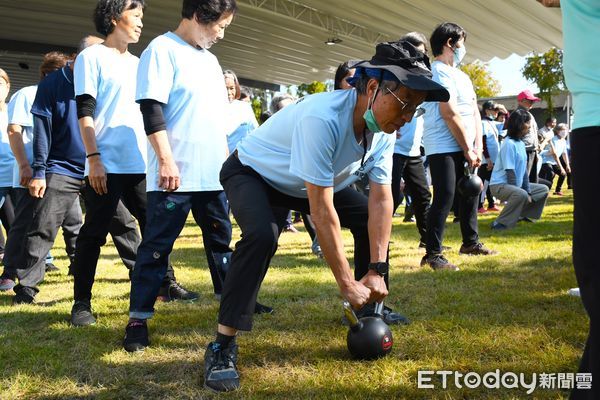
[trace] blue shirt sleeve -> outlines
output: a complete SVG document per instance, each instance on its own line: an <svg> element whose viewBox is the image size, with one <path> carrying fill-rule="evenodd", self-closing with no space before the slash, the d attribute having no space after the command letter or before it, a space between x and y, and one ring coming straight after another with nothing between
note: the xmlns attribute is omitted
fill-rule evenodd
<svg viewBox="0 0 600 400"><path fill-rule="evenodd" d="M45 179L45 175L47 166L47 160L51 143L52 121L50 117L38 115L34 114L33 143L33 161L32 166L34 179Z"/></svg>
<svg viewBox="0 0 600 400"><path fill-rule="evenodd" d="M51 85L56 83L54 81L44 80L39 84L31 111L33 115L33 159L32 166L34 179L44 179L47 165L47 160L52 141L51 135L52 129L52 125L53 105L55 102Z"/></svg>
<svg viewBox="0 0 600 400"><path fill-rule="evenodd" d="M516 170L516 148L512 143L508 142L500 153L500 157L502 158L502 164L505 170L509 169Z"/></svg>
<svg viewBox="0 0 600 400"><path fill-rule="evenodd" d="M155 100L163 104L168 104L173 84L173 79L175 71L168 52L165 50L161 51L155 47L150 46L141 55L137 73L136 101L147 99Z"/></svg>
<svg viewBox="0 0 600 400"><path fill-rule="evenodd" d="M8 110L8 124L18 125L24 127L32 127L31 112L31 104L24 90L20 90L12 96L7 108Z"/></svg>
<svg viewBox="0 0 600 400"><path fill-rule="evenodd" d="M95 54L92 47L89 48L80 53L77 57L74 66L74 88L76 96L87 94L96 99L98 94L98 89L99 69Z"/></svg>
<svg viewBox="0 0 600 400"><path fill-rule="evenodd" d="M393 149L395 142L395 134L386 134L385 139L388 141L379 154L379 158L377 159L373 168L368 172L369 180L376 183L383 185L391 184L391 178L393 166L393 156L394 152Z"/></svg>
<svg viewBox="0 0 600 400"><path fill-rule="evenodd" d="M336 141L335 134L328 124L320 118L310 116L304 118L295 125L292 140L289 172L307 182L318 186L329 187L334 186L334 181L333 158L336 147Z"/></svg>

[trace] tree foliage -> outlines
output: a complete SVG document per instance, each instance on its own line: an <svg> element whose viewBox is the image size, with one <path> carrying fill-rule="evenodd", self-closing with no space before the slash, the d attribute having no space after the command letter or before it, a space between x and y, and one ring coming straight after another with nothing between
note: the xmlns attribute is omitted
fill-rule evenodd
<svg viewBox="0 0 600 400"><path fill-rule="evenodd" d="M326 83L318 81L314 81L310 83L304 83L298 86L297 95L299 97L316 93L324 92L327 91L327 87Z"/></svg>
<svg viewBox="0 0 600 400"><path fill-rule="evenodd" d="M551 117L554 113L553 96L565 88L563 69L563 50L554 47L544 53L532 55L526 58L526 63L522 70L523 76L530 81L534 82L538 87L540 91L539 96L548 103L548 112Z"/></svg>
<svg viewBox="0 0 600 400"><path fill-rule="evenodd" d="M475 92L478 98L484 98L493 97L499 94L501 89L500 83L495 79L492 76L485 65L478 61L469 64L461 65L460 69L468 75L473 84Z"/></svg>

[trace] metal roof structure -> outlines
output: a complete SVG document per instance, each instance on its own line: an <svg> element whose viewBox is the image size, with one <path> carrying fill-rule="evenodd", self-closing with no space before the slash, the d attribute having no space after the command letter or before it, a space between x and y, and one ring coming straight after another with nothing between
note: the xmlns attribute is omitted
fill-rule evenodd
<svg viewBox="0 0 600 400"><path fill-rule="evenodd" d="M410 31L419 31L429 36L435 26L444 21L456 22L467 30L467 61L478 59L486 61L495 56L503 58L513 53L524 55L533 51L542 52L553 46L562 47L561 17L559 9L544 8L535 0L254 0L237 0L239 11L230 27L226 30L224 39L211 48L223 67L234 70L241 78L280 85L297 84L331 78L338 64L346 60L371 58L376 42L396 39ZM0 67L8 72L13 82L13 89L34 83L38 78L38 67L43 53L53 50L73 50L83 35L95 33L91 17L96 0L0 0ZM130 47L133 53L139 55L148 42L158 35L177 27L180 17L181 0L147 0L142 37L139 43ZM329 38L341 39L336 45L328 45L324 42Z"/></svg>

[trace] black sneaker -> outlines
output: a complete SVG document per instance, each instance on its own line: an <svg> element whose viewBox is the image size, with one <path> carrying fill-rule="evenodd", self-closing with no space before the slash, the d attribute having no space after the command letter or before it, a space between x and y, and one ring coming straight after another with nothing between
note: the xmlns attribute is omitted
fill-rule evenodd
<svg viewBox="0 0 600 400"><path fill-rule="evenodd" d="M420 263L421 266L429 265L434 271L441 270L446 270L459 271L459 268L455 265L451 264L442 254L436 254L428 255L426 254L422 259Z"/></svg>
<svg viewBox="0 0 600 400"><path fill-rule="evenodd" d="M411 322L406 317L399 313L395 312L389 307L384 305L383 310L383 319L386 324L391 325L407 325ZM360 310L356 312L357 317L359 318L371 316L380 316L375 313L375 303L371 303L366 305Z"/></svg>
<svg viewBox="0 0 600 400"><path fill-rule="evenodd" d="M256 302L254 313L257 314L272 314L274 311L275 310L271 307Z"/></svg>
<svg viewBox="0 0 600 400"><path fill-rule="evenodd" d="M31 304L35 303L34 297L26 293L20 292L13 297L12 301L12 305L27 304Z"/></svg>
<svg viewBox="0 0 600 400"><path fill-rule="evenodd" d="M54 272L60 271L61 270L52 263L50 262L45 264L45 272L49 273Z"/></svg>
<svg viewBox="0 0 600 400"><path fill-rule="evenodd" d="M216 342L209 343L204 356L204 387L216 392L223 392L232 391L238 389L240 385L239 380L239 374L236 368L238 347L233 339L227 348L221 348L220 344Z"/></svg>
<svg viewBox="0 0 600 400"><path fill-rule="evenodd" d="M492 250L484 246L484 243L478 242L472 245L466 246L463 244L459 250L459 254L466 255L492 255L497 254L497 251Z"/></svg>
<svg viewBox="0 0 600 400"><path fill-rule="evenodd" d="M90 301L76 301L72 308L70 321L72 325L77 326L86 326L95 324L96 320L92 313Z"/></svg>
<svg viewBox="0 0 600 400"><path fill-rule="evenodd" d="M164 285L159 289L158 298L159 300L167 302L174 301L196 301L199 297L198 293L191 291L189 291L182 286L176 281L171 280L168 285Z"/></svg>
<svg viewBox="0 0 600 400"><path fill-rule="evenodd" d="M126 332L123 344L124 349L129 352L137 352L145 350L150 344L148 336L148 331L147 324L145 320L135 320L128 323L126 327Z"/></svg>

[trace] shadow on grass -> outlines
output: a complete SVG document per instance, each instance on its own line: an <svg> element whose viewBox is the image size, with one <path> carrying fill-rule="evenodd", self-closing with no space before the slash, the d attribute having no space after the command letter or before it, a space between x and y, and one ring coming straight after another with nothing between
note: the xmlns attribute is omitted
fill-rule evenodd
<svg viewBox="0 0 600 400"><path fill-rule="evenodd" d="M579 300L562 294L574 280L569 265L570 255L543 257L506 264L501 257L470 258L465 268L458 273L438 273L425 269L392 272L391 293L386 302L413 320L409 327L392 327L399 347L394 362L416 363L427 363L430 357L457 357L456 353L465 352L475 359L485 359L492 364L529 356L521 353L519 340L543 347L548 341L548 352L557 352L561 345L581 348L585 333L579 329L584 312ZM157 315L149 324L153 348L144 355L127 355L120 349L127 309L114 308L100 312L97 326L76 329L68 326L68 314L53 307L27 307L1 315L0 332L5 348L14 346L28 350L3 354L0 375L8 383L26 377L43 376L45 381L69 381L92 392L81 397L75 388L62 390L62 395L32 395L28 398L202 398L212 398L211 394L201 388L202 364L201 357L204 347L214 334L219 303L204 297L195 304L157 304ZM255 332L240 338L242 343L240 367L243 375L281 368L284 374L289 363L311 367L327 364L356 366L362 372L362 365L350 360L342 342L347 328L341 326L341 304L335 284L314 279L310 274L299 274L265 285L259 295L261 302L274 306L277 314L255 318ZM254 398L434 398L443 394L423 392L412 385L389 383L370 386L355 375L354 381L335 381L328 384L254 384L250 392L243 389L233 397ZM503 341L491 344L483 340L465 345L462 338L493 337L512 330L531 335L514 340L514 349L505 349L510 345ZM277 269L285 269L295 264L306 266L303 253L298 251L273 259ZM498 394L452 391L453 398L510 398L507 393ZM575 370L576 360L563 358L559 365L565 371ZM182 260L190 260L198 254L196 249L179 249ZM0 306L8 306L10 296L0 295ZM448 367L462 368L460 361L451 360ZM100 278L99 282L113 283L111 278ZM413 227L405 227L411 235L417 234ZM478 263L477 269L469 265L473 260ZM125 301L127 292L116 298ZM279 332L286 340L276 340ZM50 301L54 305L67 299ZM373 370L381 365L373 363Z"/></svg>

